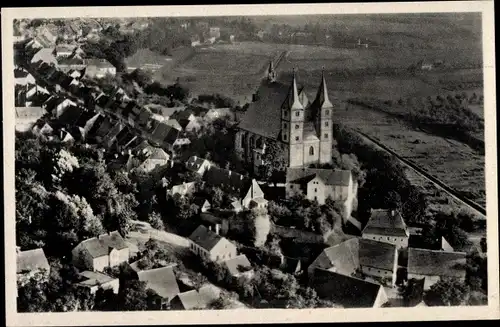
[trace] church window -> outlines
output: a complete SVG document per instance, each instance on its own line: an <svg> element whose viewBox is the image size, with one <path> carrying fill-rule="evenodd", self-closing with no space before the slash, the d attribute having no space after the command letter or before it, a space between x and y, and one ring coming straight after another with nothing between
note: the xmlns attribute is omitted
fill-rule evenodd
<svg viewBox="0 0 500 327"><path fill-rule="evenodd" d="M315 192L317 192L317 188L315 188Z"/></svg>
<svg viewBox="0 0 500 327"><path fill-rule="evenodd" d="M287 123L284 123L283 127L284 125L284 129L287 129L288 125L287 127Z"/></svg>
<svg viewBox="0 0 500 327"><path fill-rule="evenodd" d="M325 123L326 128L327 127L329 126L329 122L327 120Z"/></svg>
<svg viewBox="0 0 500 327"><path fill-rule="evenodd" d="M287 139L287 135L285 134L283 134L283 140L286 141Z"/></svg>
<svg viewBox="0 0 500 327"><path fill-rule="evenodd" d="M300 127L299 123L298 125L297 123L295 126L295 129L299 129Z"/></svg>
<svg viewBox="0 0 500 327"><path fill-rule="evenodd" d="M300 112L298 110L296 113L297 118L299 115L300 117Z"/></svg>
<svg viewBox="0 0 500 327"><path fill-rule="evenodd" d="M312 145L309 149L309 155L312 155L310 156L314 155L314 148Z"/></svg>
<svg viewBox="0 0 500 327"><path fill-rule="evenodd" d="M328 133L325 133L324 136L325 139L328 139Z"/></svg>
<svg viewBox="0 0 500 327"><path fill-rule="evenodd" d="M287 112L288 111L284 110L283 115L285 117L287 117Z"/></svg>
<svg viewBox="0 0 500 327"><path fill-rule="evenodd" d="M325 115L329 115L329 110L326 110L325 113Z"/></svg>
<svg viewBox="0 0 500 327"><path fill-rule="evenodd" d="M298 141L299 141L299 136L296 136L295 140Z"/></svg>

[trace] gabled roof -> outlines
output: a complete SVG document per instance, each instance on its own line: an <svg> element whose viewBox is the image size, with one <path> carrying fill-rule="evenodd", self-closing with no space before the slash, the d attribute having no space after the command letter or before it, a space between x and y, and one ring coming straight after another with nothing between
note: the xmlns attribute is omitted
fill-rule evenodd
<svg viewBox="0 0 500 327"><path fill-rule="evenodd" d="M298 184L307 183L316 177L318 177L322 179L326 185L344 186L348 186L352 176L350 170L317 169L313 168L287 168L287 174L286 179L287 183Z"/></svg>
<svg viewBox="0 0 500 327"><path fill-rule="evenodd" d="M359 266L359 238L352 238L334 246L329 247L323 250L323 251L314 261L310 266L335 271L340 274L351 275Z"/></svg>
<svg viewBox="0 0 500 327"><path fill-rule="evenodd" d="M461 278L465 277L466 271L466 253L460 252L448 252L436 250L432 250L409 248L408 251L408 274L416 274L430 276L438 276L457 277Z"/></svg>
<svg viewBox="0 0 500 327"><path fill-rule="evenodd" d="M150 155L149 155L148 159L161 160L169 160L169 156L162 148L156 147L152 147L152 150Z"/></svg>
<svg viewBox="0 0 500 327"><path fill-rule="evenodd" d="M350 307L373 307L380 291L384 293L383 286L370 282L349 276L326 270L317 268L314 273L313 282L313 286L319 297L332 299L333 301L341 303L345 307L349 308Z"/></svg>
<svg viewBox="0 0 500 327"><path fill-rule="evenodd" d="M137 273L139 280L147 283L147 288L154 290L157 294L163 298L171 300L174 297L180 293L175 274L174 275L173 266L168 266L154 269L139 271Z"/></svg>
<svg viewBox="0 0 500 327"><path fill-rule="evenodd" d="M210 165L209 169L207 169L203 177L204 181L213 186L219 187L227 191L240 196L244 196L244 193L248 191L251 183L250 179L238 173L225 169Z"/></svg>
<svg viewBox="0 0 500 327"><path fill-rule="evenodd" d="M392 244L366 239L361 238L359 241L359 264L362 266L392 271L394 270L394 265L396 258L396 246Z"/></svg>
<svg viewBox="0 0 500 327"><path fill-rule="evenodd" d="M210 251L224 238L214 232L209 230L205 226L201 225L189 236L190 240L201 247L208 251Z"/></svg>
<svg viewBox="0 0 500 327"><path fill-rule="evenodd" d="M114 248L115 249L120 250L124 249L128 247L125 241L117 231L115 231L108 234L103 234L96 238L96 237L82 241L79 245L84 247L89 253L93 258L96 258L110 254L109 253L110 249Z"/></svg>
<svg viewBox="0 0 500 327"><path fill-rule="evenodd" d="M192 156L187 160L185 165L188 170L196 172L197 171L201 168L203 164L211 164L209 163L211 162L206 159L196 156Z"/></svg>
<svg viewBox="0 0 500 327"><path fill-rule="evenodd" d="M236 276L241 273L240 268L241 267L247 268L251 268L251 265L247 257L243 254L242 254L235 257L225 261L223 263L227 268L232 276Z"/></svg>
<svg viewBox="0 0 500 327"><path fill-rule="evenodd" d="M158 104L148 104L143 107L150 109L152 113L158 114L164 117L170 117L176 112L183 111L187 108L185 106L175 107L168 107L162 106Z"/></svg>
<svg viewBox="0 0 500 327"><path fill-rule="evenodd" d="M44 269L49 270L50 268L49 264L45 255L43 249L40 248L36 249L18 252L17 257L17 268L16 273L23 273L28 272L39 269Z"/></svg>
<svg viewBox="0 0 500 327"><path fill-rule="evenodd" d="M40 107L15 107L16 119L38 119L42 117L47 113L46 110Z"/></svg>
<svg viewBox="0 0 500 327"><path fill-rule="evenodd" d="M380 209L376 209L371 211L371 215L369 220L362 232L363 233L392 236L409 236L409 232L407 227L401 215L398 210Z"/></svg>
<svg viewBox="0 0 500 327"><path fill-rule="evenodd" d="M98 286L107 283L118 279L96 271L84 271L78 274L80 276L86 279L80 282L76 285L91 287L94 286Z"/></svg>
<svg viewBox="0 0 500 327"><path fill-rule="evenodd" d="M208 305L219 297L219 294L210 286L202 286L198 291L194 290L188 291L189 292L180 293L177 295L184 309L188 310L193 309L202 309L207 307Z"/></svg>

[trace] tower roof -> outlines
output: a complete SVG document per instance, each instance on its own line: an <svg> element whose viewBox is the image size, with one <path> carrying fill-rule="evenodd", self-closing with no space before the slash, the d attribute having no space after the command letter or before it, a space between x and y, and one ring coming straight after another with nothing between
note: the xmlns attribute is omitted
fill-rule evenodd
<svg viewBox="0 0 500 327"><path fill-rule="evenodd" d="M304 108L300 100L297 86L295 70L294 68L293 73L293 77L292 84L289 91L288 100L288 104L290 109L304 109Z"/></svg>
<svg viewBox="0 0 500 327"><path fill-rule="evenodd" d="M324 67L322 70L322 78L315 101L319 106L321 108L326 108L333 107L329 99L324 72Z"/></svg>

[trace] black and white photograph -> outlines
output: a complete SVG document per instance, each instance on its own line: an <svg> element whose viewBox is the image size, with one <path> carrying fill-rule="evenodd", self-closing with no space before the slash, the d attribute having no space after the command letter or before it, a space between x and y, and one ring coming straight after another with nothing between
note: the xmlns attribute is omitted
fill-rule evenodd
<svg viewBox="0 0 500 327"><path fill-rule="evenodd" d="M258 309L273 309L299 316L319 310L330 320L351 310L352 320L382 310L387 317L405 308L403 320L425 319L425 312L438 312L454 317L498 318L498 233L493 2L469 1L461 10L457 3L424 3L422 7L392 3L371 4L364 14L362 4L339 5L276 5L267 11L266 5L230 6L156 7L8 8L2 16L6 261L6 296L12 316L10 324L44 324L33 315L22 321L21 314L48 313L56 325L58 313L72 313L66 324L88 324L98 319L80 321L78 313L124 314L120 323L130 323L146 311L152 316L164 314L197 315L199 322L208 323L201 314L220 319L217 323L237 323L240 316L273 316Z"/></svg>

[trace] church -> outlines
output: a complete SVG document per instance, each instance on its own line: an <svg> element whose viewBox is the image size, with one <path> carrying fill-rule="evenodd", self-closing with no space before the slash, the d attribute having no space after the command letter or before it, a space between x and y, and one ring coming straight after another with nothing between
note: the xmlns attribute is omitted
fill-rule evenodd
<svg viewBox="0 0 500 327"><path fill-rule="evenodd" d="M298 87L296 74L294 70L290 86L276 81L276 72L271 61L267 74L267 78L263 80L250 105L239 123L235 141L235 148L241 159L258 167L263 164L262 156L265 152L266 143L277 141L281 143L285 150L289 167L296 168L322 164L330 164L332 160L332 122L333 106L329 99L324 73L322 73L321 81L314 101L309 101L303 87Z"/></svg>

